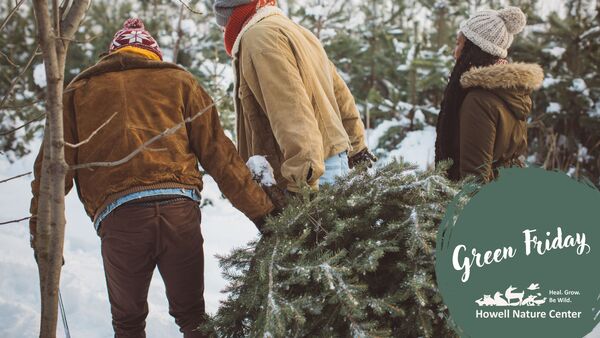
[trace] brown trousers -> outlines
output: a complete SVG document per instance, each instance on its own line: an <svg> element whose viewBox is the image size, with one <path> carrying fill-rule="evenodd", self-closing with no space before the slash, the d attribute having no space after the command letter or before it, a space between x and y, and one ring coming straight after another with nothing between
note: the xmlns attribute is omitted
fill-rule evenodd
<svg viewBox="0 0 600 338"><path fill-rule="evenodd" d="M201 216L198 203L185 198L122 205L102 221L99 233L101 240L101 248L112 314L115 337L145 337L145 320L148 314L147 296L153 272L157 265L165 284L170 312L186 338L205 337L195 330L205 319L205 308L203 294L204 288L203 271L204 267L203 252L203 240L200 227Z"/></svg>

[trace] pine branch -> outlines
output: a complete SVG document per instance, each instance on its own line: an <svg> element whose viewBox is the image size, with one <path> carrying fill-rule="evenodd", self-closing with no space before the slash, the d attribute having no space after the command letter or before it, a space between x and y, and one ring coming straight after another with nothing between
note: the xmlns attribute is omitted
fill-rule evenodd
<svg viewBox="0 0 600 338"><path fill-rule="evenodd" d="M345 178L340 178L336 185L321 189L308 199L292 199L279 217L269 219L265 227L275 230L277 242L268 239L249 245L255 247L253 262L264 262L260 266L247 268L247 256L237 251L220 262L223 268L244 270L238 274L227 273L231 295L214 318L226 336L262 335L311 336L317 335L325 328L340 336L359 336L456 337L447 318L447 309L440 300L434 278L434 255L426 248L435 242L437 231L436 224L442 220L446 205L453 199L459 185L449 181L441 175L442 170L422 172L405 163L391 163L372 172L357 170ZM269 287L271 278L275 289Z"/></svg>
<svg viewBox="0 0 600 338"><path fill-rule="evenodd" d="M279 243L279 239L277 238L274 246L269 265L268 276L268 284L267 307L266 320L265 322L264 333L269 332L271 314L278 311L278 307L275 301L274 296L273 270L275 258L277 254L277 248Z"/></svg>

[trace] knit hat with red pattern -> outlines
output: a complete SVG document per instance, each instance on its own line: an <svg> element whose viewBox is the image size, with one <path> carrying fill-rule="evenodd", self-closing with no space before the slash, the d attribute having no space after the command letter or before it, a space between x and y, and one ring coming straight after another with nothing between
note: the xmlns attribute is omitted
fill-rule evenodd
<svg viewBox="0 0 600 338"><path fill-rule="evenodd" d="M148 50L159 56L160 60L164 59L162 53L158 44L148 31L144 30L144 25L141 19L131 18L126 20L121 30L117 31L111 43L109 50L111 53L123 47L130 46L141 48Z"/></svg>

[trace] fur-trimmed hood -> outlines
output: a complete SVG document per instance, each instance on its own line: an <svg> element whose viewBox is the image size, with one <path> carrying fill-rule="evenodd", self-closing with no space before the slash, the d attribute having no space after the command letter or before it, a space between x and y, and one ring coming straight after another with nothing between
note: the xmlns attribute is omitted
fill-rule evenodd
<svg viewBox="0 0 600 338"><path fill-rule="evenodd" d="M531 93L541 87L544 78L544 74L542 69L538 64L516 63L510 64L500 64L484 67L480 67L474 68L464 73L461 78L461 84L463 88L476 90L475 89L479 88L491 93L498 97L504 102L506 106L515 116L518 120L526 120L527 116L531 113L532 107Z"/></svg>
<svg viewBox="0 0 600 338"><path fill-rule="evenodd" d="M490 66L473 68L463 74L460 81L463 88L480 87L486 89L495 89L499 88L510 89L516 88L525 89L532 91L540 88L544 78L544 73L541 67L537 64L519 63L510 63L508 64L499 64Z"/></svg>

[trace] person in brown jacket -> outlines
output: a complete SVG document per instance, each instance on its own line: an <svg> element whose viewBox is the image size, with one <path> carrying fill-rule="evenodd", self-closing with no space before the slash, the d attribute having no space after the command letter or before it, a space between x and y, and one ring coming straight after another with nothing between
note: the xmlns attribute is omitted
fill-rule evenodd
<svg viewBox="0 0 600 338"><path fill-rule="evenodd" d="M485 183L495 178L499 167L524 166L523 158L527 153L527 120L532 108L531 92L540 87L544 77L543 71L540 66L535 64L511 63L507 62L507 51L513 40L513 36L523 30L527 19L520 9L515 7L509 7L499 11L482 11L461 24L454 55L457 60L447 86L438 119L436 147L436 163L450 159L453 163L448 172L449 179L459 180L473 174Z"/></svg>
<svg viewBox="0 0 600 338"><path fill-rule="evenodd" d="M197 162L215 179L224 194L234 205L259 226L274 207L268 196L252 179L249 171L221 127L218 114L210 97L191 74L175 64L163 62L160 49L139 19L128 19L122 29L116 33L108 54L95 65L79 74L67 87L64 94L64 137L66 142L76 144L86 139L98 129L98 133L76 148L65 147L66 160L69 165L118 161L142 146L147 141L165 130L197 116L170 135L164 136L127 162L114 166L69 171L66 180L67 193L76 183L79 196L101 239L101 249L115 333L115 337L145 337L145 319L148 313L147 296L153 271L157 266L165 283L170 312L186 338L205 337L198 329L205 319L202 235L200 227L201 217L199 206L202 177ZM35 161L35 178L32 184L31 220L30 225L31 235L35 236L42 154ZM114 118L103 128L97 129L114 114ZM32 242L35 251L35 237Z"/></svg>
<svg viewBox="0 0 600 338"><path fill-rule="evenodd" d="M300 186L307 184L316 189L319 184L332 183L335 177L347 173L349 168L359 163L371 164L375 159L366 147L364 127L352 95L326 54L319 40L309 31L293 22L276 6L274 0L215 0L214 7L218 24L225 28L224 39L227 52L233 57L235 84L234 94L237 119L237 132L238 150L244 160L255 155L264 155L274 169L275 178L279 187L291 192L297 192Z"/></svg>

